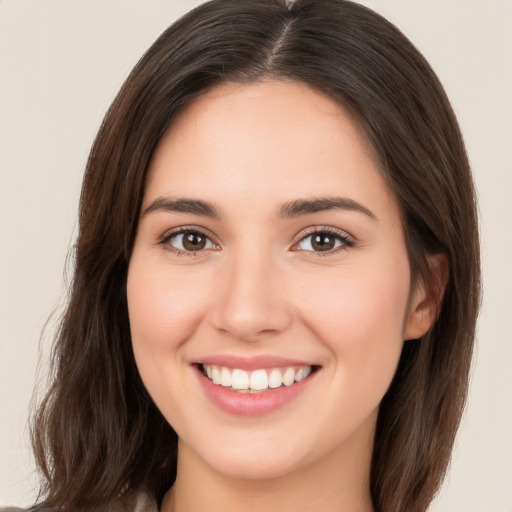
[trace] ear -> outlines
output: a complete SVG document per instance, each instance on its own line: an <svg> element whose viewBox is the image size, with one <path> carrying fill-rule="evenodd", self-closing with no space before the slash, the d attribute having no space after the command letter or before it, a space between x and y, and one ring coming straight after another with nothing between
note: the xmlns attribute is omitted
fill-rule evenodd
<svg viewBox="0 0 512 512"><path fill-rule="evenodd" d="M438 317L449 276L449 265L447 257L444 253L433 254L427 256L427 262L430 269L431 278L427 281L419 279L412 293L410 300L409 307L404 329L404 340L421 338L433 325Z"/></svg>

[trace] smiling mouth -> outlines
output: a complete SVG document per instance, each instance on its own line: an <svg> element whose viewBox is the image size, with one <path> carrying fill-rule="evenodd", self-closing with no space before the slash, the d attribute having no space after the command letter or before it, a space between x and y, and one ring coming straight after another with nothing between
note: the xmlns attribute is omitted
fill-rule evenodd
<svg viewBox="0 0 512 512"><path fill-rule="evenodd" d="M264 368L251 371L211 364L200 364L199 368L203 375L215 384L229 390L241 393L247 393L252 394L266 392L275 389L292 386L310 376L318 368L314 366L293 366L273 368Z"/></svg>

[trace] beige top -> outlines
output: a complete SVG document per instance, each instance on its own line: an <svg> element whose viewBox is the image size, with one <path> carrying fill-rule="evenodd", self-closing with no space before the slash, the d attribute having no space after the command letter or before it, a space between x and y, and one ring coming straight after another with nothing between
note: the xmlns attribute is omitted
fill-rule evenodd
<svg viewBox="0 0 512 512"><path fill-rule="evenodd" d="M110 505L104 508L102 507L101 512L158 512L158 508L156 502L146 494L142 493L139 493L126 499ZM5 508L0 508L0 512L30 512L31 508L26 509L14 507L7 507Z"/></svg>

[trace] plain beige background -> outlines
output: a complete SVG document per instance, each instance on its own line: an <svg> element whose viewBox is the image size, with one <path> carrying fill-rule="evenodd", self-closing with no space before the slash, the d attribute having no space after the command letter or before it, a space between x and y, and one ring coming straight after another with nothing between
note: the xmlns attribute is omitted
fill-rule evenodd
<svg viewBox="0 0 512 512"><path fill-rule="evenodd" d="M41 350L38 341L47 317L65 297L64 272L66 256L75 234L75 220L81 177L90 146L104 113L123 80L143 52L176 17L200 2L191 0L0 0L0 429L0 504L28 505L34 500L36 480L29 450L26 424L39 354L46 360L53 323L49 323ZM465 135L479 193L482 227L485 298L480 322L476 360L469 403L445 486L431 510L435 512L512 512L512 68L512 2L508 0L371 0L364 2L396 23L416 44L437 71L453 103Z"/></svg>

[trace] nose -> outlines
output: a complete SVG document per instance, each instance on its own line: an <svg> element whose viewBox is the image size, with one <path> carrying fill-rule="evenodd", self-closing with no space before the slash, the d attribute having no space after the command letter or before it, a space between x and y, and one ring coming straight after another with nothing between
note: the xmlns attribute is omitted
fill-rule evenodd
<svg viewBox="0 0 512 512"><path fill-rule="evenodd" d="M269 258L255 256L247 258L240 258L227 264L219 277L219 287L211 317L214 328L241 341L258 341L263 337L285 331L290 325L293 317L290 298L287 294L283 270Z"/></svg>

